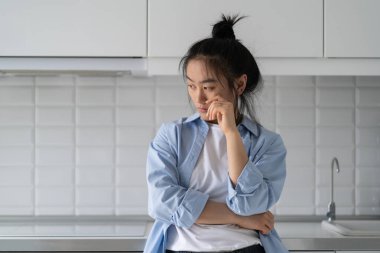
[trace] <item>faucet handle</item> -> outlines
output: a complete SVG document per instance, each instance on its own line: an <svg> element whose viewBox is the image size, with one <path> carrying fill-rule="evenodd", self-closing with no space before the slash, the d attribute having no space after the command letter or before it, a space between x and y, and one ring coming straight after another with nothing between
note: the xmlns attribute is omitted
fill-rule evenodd
<svg viewBox="0 0 380 253"><path fill-rule="evenodd" d="M328 213L327 211L326 215L328 219L328 222L333 222L331 221L335 220L336 216L335 207L335 202L330 202L328 206Z"/></svg>

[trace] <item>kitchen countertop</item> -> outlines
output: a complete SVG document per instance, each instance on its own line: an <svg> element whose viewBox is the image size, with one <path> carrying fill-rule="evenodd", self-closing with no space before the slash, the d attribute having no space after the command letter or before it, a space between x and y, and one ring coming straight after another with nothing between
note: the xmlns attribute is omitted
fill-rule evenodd
<svg viewBox="0 0 380 253"><path fill-rule="evenodd" d="M147 216L87 217L0 217L0 251L125 251L142 251L152 223L151 219ZM345 236L332 232L327 231L321 227L321 221L324 217L314 216L287 216L276 218L276 228L288 250L380 250L380 237L361 237ZM348 216L346 217L339 217L336 219L379 219L379 217Z"/></svg>

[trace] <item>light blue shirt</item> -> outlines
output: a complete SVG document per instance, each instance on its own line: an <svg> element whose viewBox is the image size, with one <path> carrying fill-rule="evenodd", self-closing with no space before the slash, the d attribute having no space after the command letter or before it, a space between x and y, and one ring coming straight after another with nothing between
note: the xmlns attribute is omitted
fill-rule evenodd
<svg viewBox="0 0 380 253"><path fill-rule="evenodd" d="M200 118L199 114L195 114L190 117L162 125L149 147L147 161L147 177L149 198L148 202L149 214L155 220L145 246L144 253L162 253L166 251L167 230L171 225L187 228L191 227L197 220L205 206L209 196L199 191L189 188L191 175L203 147L209 128L208 124ZM235 188L229 180L226 204L236 214L245 216L262 213L268 210L278 201L284 184L286 173L285 159L286 149L280 135L270 131L244 117L238 128L240 134L249 159L238 179ZM259 233L260 239L266 253L278 253L287 252L274 228L266 235Z"/></svg>

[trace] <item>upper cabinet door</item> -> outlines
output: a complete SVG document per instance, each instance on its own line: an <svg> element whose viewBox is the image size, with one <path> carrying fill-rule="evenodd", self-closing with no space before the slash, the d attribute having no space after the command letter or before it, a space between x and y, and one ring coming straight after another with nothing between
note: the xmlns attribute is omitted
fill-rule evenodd
<svg viewBox="0 0 380 253"><path fill-rule="evenodd" d="M147 0L141 0L14 0L0 0L0 56L54 56L101 57L113 57L146 56L146 40Z"/></svg>
<svg viewBox="0 0 380 253"><path fill-rule="evenodd" d="M376 0L325 0L325 57L380 57L380 17L379 13L380 7L380 1Z"/></svg>
<svg viewBox="0 0 380 253"><path fill-rule="evenodd" d="M280 0L206 0L149 0L148 57L179 57L184 55L191 44L199 40L210 36L212 27L211 25L220 20L221 14L233 15L240 14L248 17L235 24L235 36L242 41L256 57L323 57L323 0L290 0L286 1Z"/></svg>

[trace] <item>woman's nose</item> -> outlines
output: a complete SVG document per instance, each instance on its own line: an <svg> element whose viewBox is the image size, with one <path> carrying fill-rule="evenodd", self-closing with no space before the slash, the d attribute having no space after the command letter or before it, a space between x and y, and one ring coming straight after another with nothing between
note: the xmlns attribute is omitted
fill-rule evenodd
<svg viewBox="0 0 380 253"><path fill-rule="evenodd" d="M199 89L196 95L196 102L199 103L204 104L207 99L207 98L204 93L202 88L201 90L200 88L200 91Z"/></svg>

